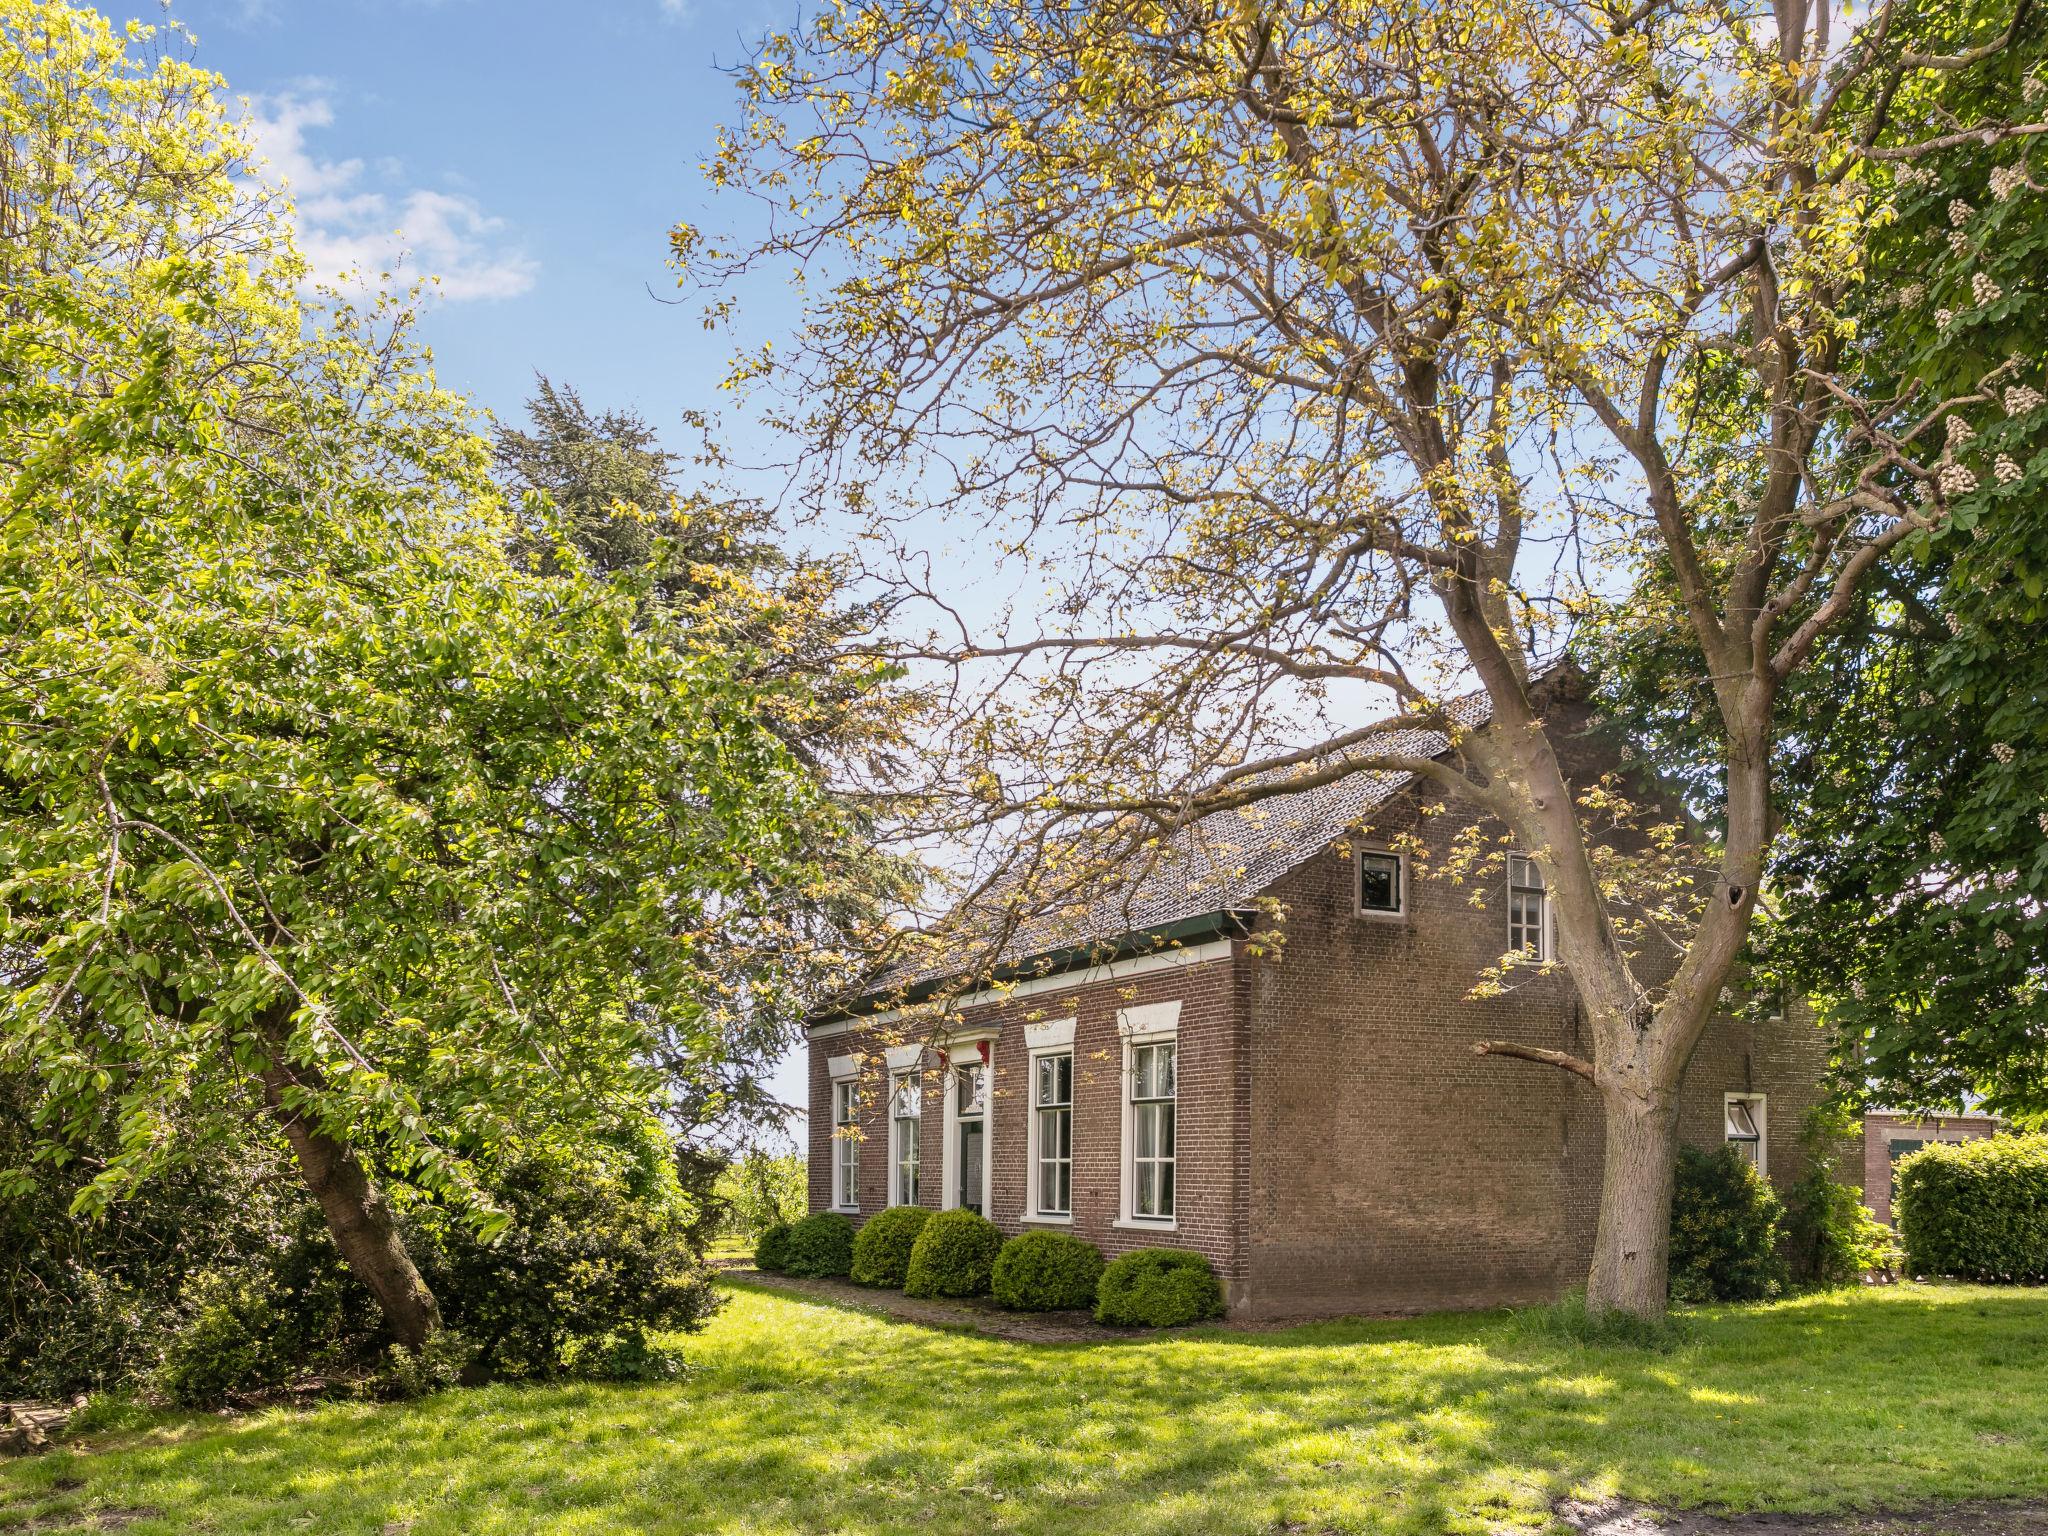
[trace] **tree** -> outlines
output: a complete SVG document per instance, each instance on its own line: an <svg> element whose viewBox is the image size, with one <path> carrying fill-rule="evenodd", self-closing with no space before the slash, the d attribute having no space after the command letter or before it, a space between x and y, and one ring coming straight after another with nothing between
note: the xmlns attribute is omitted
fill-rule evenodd
<svg viewBox="0 0 2048 1536"><path fill-rule="evenodd" d="M233 1133L256 1111L286 1143L348 1266L376 1296L398 1341L417 1347L437 1325L437 1305L400 1237L392 1204L413 1189L462 1208L485 1238L506 1223L472 1173L480 1156L595 1121L623 1122L665 1105L790 1023L833 960L799 944L791 910L838 886L810 855L839 813L787 741L814 706L727 631L710 644L651 596L666 560L608 579L576 556L568 527L512 516L489 480L490 453L462 402L438 390L410 338L407 302L305 302L281 204L253 187L247 147L211 76L85 9L0 0L0 83L10 138L0 168L0 678L0 957L0 1067L33 1082L31 1163L5 1171L11 1191L87 1149L108 1145L72 1205L88 1217L176 1161L194 1138ZM776 608L727 584L732 601L757 615Z"/></svg>
<svg viewBox="0 0 2048 1536"><path fill-rule="evenodd" d="M1950 519L1886 557L1779 701L1778 812L1786 827L1770 865L1771 914L1754 947L1755 970L1809 996L1836 1035L1843 1073L1855 1090L1891 1103L1953 1108L1970 1099L2021 1119L2048 1112L2048 964L2048 803L2037 772L2048 734L2041 689L2048 540L2040 493L2048 436L2048 402L2022 380L2000 389L1997 406L1966 418L1979 483L1955 497ZM1919 394L1959 395L2014 356L2038 357L2048 339L2048 305L2034 279L2048 235L2039 189L2048 179L2038 139L2017 139L1989 151L1970 137L1896 170L1875 169L1899 215L1871 236L1866 279L1849 299L1866 399L1897 402L1900 431ZM1703 798L1712 800L1719 775L1697 650L1685 644L1667 571L1657 569L1607 615L1601 638L1610 703ZM1996 126L2010 102L2041 98L2042 22L2030 15L2003 56L1894 97L1893 116L1922 136ZM1996 7L1977 7L1977 23L1996 20Z"/></svg>
<svg viewBox="0 0 2048 1536"><path fill-rule="evenodd" d="M1494 1041L1477 1049L1562 1066L1599 1093L1607 1136L1590 1305L1649 1315L1665 1306L1677 1084L1748 935L1776 828L1771 795L1779 698L1884 559L1946 526L1978 474L1971 442L1946 424L1989 409L2039 363L2000 364L1956 396L1870 401L1850 317L1874 231L1896 215L1884 168L1955 150L1982 158L2043 131L2021 104L1963 134L1894 121L1895 101L2002 56L2013 22L1907 28L1891 2L1845 39L1828 6L1494 0L1481 8L1345 0L1317 5L871 1L768 39L738 77L740 116L709 166L713 180L766 203L768 232L728 243L681 224L671 240L686 280L721 291L754 269L800 267L811 297L795 339L739 353L730 378L800 443L813 508L858 517L870 547L896 541L904 591L942 600L922 558L934 515L961 519L1047 591L1048 633L952 602L910 655L952 672L958 754L928 799L937 831L985 829L1053 875L986 883L1011 909L1074 900L1087 870L1036 851L1081 845L1141 858L1193 817L1369 769L1399 770L1500 819L1541 868L1594 1046L1589 1058ZM1570 782L1532 679L1591 605L1653 560L1667 565L1710 690L1719 791L1691 879L1642 892L1603 878L1593 788ZM1390 690L1400 711L1382 730L1344 725L1364 690ZM1484 691L1486 730L1447 707L1456 686ZM1445 755L1406 749L1418 727L1450 742ZM1995 300L1974 294L1960 325L1988 324Z"/></svg>

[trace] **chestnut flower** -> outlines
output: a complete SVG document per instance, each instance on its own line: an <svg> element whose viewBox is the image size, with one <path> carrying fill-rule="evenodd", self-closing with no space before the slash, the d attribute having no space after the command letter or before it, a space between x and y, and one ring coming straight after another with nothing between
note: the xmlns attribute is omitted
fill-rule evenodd
<svg viewBox="0 0 2048 1536"><path fill-rule="evenodd" d="M2019 466L2007 455L1999 454L1994 461L1994 474L2001 485L2010 485L2022 478L2023 473Z"/></svg>
<svg viewBox="0 0 2048 1536"><path fill-rule="evenodd" d="M1954 317L1954 311L1947 308L1938 308L1935 313L1936 320L1938 329L1945 331L1950 325Z"/></svg>
<svg viewBox="0 0 2048 1536"><path fill-rule="evenodd" d="M1902 308L1915 308L1925 299L1925 285L1917 282L1907 285L1898 291L1897 299Z"/></svg>
<svg viewBox="0 0 2048 1536"><path fill-rule="evenodd" d="M1977 489L1977 481L1973 473L1966 467L1958 464L1950 463L1942 466L1939 471L1939 479L1942 490L1952 498L1969 494Z"/></svg>
<svg viewBox="0 0 2048 1536"><path fill-rule="evenodd" d="M1960 227L1966 223L1975 212L1971 205L1960 199L1952 199L1948 205L1948 216L1951 226Z"/></svg>
<svg viewBox="0 0 2048 1536"><path fill-rule="evenodd" d="M1996 930L1994 937L1995 946L2001 950L2007 950L2012 947L2013 941L2008 933L2004 929Z"/></svg>
<svg viewBox="0 0 2048 1536"><path fill-rule="evenodd" d="M1972 275L1972 293L1976 304L1981 307L1997 302L2003 297L2002 289L1985 273L1979 272Z"/></svg>
<svg viewBox="0 0 2048 1536"><path fill-rule="evenodd" d="M1946 439L1951 448L1971 442L1976 434L1960 414L1950 414L1945 421Z"/></svg>
<svg viewBox="0 0 2048 1536"><path fill-rule="evenodd" d="M1930 835L1930 846L1933 852L1939 854L1945 852L1945 839L1938 831Z"/></svg>
<svg viewBox="0 0 2048 1536"><path fill-rule="evenodd" d="M2007 386L2003 394L2003 404L2010 415L2023 415L2044 405L2044 396L2032 387L2022 384Z"/></svg>
<svg viewBox="0 0 2048 1536"><path fill-rule="evenodd" d="M2010 765L2014 760L2016 755L2015 751L2008 743L1994 743L1990 750L1995 759L2002 765Z"/></svg>

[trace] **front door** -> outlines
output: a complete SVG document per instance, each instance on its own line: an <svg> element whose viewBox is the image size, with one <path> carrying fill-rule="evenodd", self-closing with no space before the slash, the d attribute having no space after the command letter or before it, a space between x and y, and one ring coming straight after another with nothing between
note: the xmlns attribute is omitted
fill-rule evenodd
<svg viewBox="0 0 2048 1536"><path fill-rule="evenodd" d="M985 1099L986 1068L978 1064L959 1068L957 1126L958 1146L956 1203L961 1208L983 1215L986 1104Z"/></svg>

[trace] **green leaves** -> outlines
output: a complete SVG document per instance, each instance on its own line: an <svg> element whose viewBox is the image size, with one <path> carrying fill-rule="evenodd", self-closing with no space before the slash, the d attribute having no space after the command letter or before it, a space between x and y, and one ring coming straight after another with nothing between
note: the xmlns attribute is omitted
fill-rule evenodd
<svg viewBox="0 0 2048 1536"><path fill-rule="evenodd" d="M250 1075L280 1058L308 1070L289 1104L425 1191L464 1204L487 1235L504 1219L476 1194L473 1160L496 1146L664 1102L664 1065L692 1061L708 1081L785 1037L816 973L788 923L789 892L832 883L816 852L839 836L840 815L774 724L802 710L803 678L750 671L751 652L673 604L652 603L645 570L602 572L568 552L572 530L546 503L506 507L466 404L436 388L401 304L302 306L286 225L248 186L236 132L209 77L132 58L88 12L56 40L31 24L44 7L0 0L1 54L36 68L7 70L0 100L23 143L78 159L103 203L59 211L27 152L0 165L0 194L18 215L0 257L11 284L0 328L0 903L0 1070L30 1075L42 1159L113 1123L116 1151L79 1200L93 1210L180 1155L180 1138L246 1118ZM127 152L188 173L142 186Z"/></svg>

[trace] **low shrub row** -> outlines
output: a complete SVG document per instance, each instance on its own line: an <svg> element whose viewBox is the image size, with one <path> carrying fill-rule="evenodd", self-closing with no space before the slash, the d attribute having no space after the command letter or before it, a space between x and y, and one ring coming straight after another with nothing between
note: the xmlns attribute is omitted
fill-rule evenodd
<svg viewBox="0 0 2048 1536"><path fill-rule="evenodd" d="M807 1277L846 1277L861 1285L901 1289L908 1295L927 1298L992 1296L1003 1307L1029 1311L1092 1309L1097 1320L1113 1326L1182 1326L1223 1315L1222 1289L1208 1261L1197 1253L1167 1249L1138 1249L1107 1263L1095 1246L1066 1233L1035 1230L1004 1241L995 1224L970 1211L897 1207L875 1214L858 1229L843 1214L823 1213L767 1228L756 1245L755 1262L761 1271Z"/></svg>

